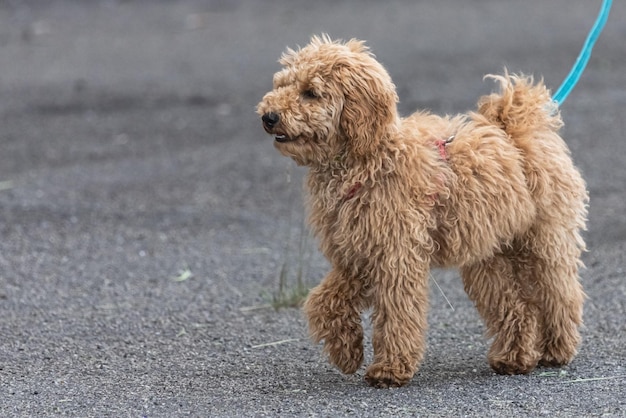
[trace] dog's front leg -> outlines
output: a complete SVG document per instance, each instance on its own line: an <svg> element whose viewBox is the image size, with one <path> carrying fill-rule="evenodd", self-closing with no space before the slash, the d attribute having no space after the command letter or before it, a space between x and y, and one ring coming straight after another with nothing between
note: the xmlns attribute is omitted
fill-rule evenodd
<svg viewBox="0 0 626 418"><path fill-rule="evenodd" d="M428 264L417 262L413 263L407 258L396 258L392 269L388 267L379 270L379 277L375 277L373 324L374 332L373 336L374 362L367 370L365 379L370 385L381 388L402 386L408 383L416 371L423 358L425 347L425 337L427 326L428 294Z"/></svg>
<svg viewBox="0 0 626 418"><path fill-rule="evenodd" d="M307 316L311 338L316 342L324 341L324 351L328 354L330 361L334 364L343 372L349 374L353 373L361 366L363 359L363 331L361 323L361 312L363 308L362 283L359 279L354 279L336 270L332 270L320 285L311 290L304 305L304 311Z"/></svg>

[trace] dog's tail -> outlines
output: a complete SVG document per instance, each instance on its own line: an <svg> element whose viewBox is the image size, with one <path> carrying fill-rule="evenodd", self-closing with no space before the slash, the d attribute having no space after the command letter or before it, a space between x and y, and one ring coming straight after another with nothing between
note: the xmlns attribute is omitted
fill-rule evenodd
<svg viewBox="0 0 626 418"><path fill-rule="evenodd" d="M557 105L553 100L549 91L542 81L535 83L532 77L511 75L505 70L504 75L489 75L485 78L491 78L500 83L501 92L481 97L478 103L478 112L488 119L490 123L499 126L513 138L519 138L528 133L549 130L556 132L562 127L563 123Z"/></svg>

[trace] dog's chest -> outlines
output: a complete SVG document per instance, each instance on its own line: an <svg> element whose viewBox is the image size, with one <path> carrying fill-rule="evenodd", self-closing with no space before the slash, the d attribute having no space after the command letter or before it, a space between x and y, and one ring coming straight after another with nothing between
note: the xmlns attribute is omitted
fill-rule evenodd
<svg viewBox="0 0 626 418"><path fill-rule="evenodd" d="M358 257L354 243L365 242L363 220L367 219L367 212L370 206L367 198L368 192L361 182L355 181L345 181L341 178L324 183L315 178L310 178L308 182L309 186L309 221L314 233L320 240L320 246L325 255L332 260L339 258L353 258Z"/></svg>
<svg viewBox="0 0 626 418"><path fill-rule="evenodd" d="M362 209L363 203L361 199L362 189L361 183L356 182L351 185L339 183L322 189L311 190L310 203L310 213L312 225L317 231L326 237L331 237L339 231L345 229L347 225L356 225L356 221L360 218L359 213Z"/></svg>

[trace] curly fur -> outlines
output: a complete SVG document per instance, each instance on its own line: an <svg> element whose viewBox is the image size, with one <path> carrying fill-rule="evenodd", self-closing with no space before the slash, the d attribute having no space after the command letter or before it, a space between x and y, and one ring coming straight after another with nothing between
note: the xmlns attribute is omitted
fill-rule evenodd
<svg viewBox="0 0 626 418"><path fill-rule="evenodd" d="M563 123L546 87L529 77L510 75L494 76L502 91L480 98L477 111L452 117L419 112L405 118L398 117L396 88L382 65L378 63L362 41L337 42L325 36L313 37L309 45L296 51L288 49L279 62L285 67L274 76L274 87L257 106L267 132L276 135L275 147L283 154L309 167L308 180L310 222L333 269L311 293L303 306L313 341L322 341L330 361L345 373L354 373L363 362L362 311L372 307L374 361L366 370L365 380L376 387L400 386L409 382L423 358L427 325L429 268L459 266L466 292L475 304L493 341L487 357L491 366L499 374L529 373L539 363L552 366L570 363L578 347L584 294L577 276L584 244L579 231L585 228L587 195L584 181L573 164L567 146L557 133Z"/></svg>

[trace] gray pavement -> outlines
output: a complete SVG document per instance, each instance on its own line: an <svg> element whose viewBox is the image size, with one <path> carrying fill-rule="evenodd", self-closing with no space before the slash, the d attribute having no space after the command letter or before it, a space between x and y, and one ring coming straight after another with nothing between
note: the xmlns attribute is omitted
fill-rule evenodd
<svg viewBox="0 0 626 418"><path fill-rule="evenodd" d="M305 266L307 284L316 284L328 266L310 241L300 251L302 170L273 150L272 139L264 134L254 110L278 66L276 61L285 46L304 45L312 33L329 32L334 38L365 38L395 79L404 115L420 107L447 114L466 110L494 85L481 76L507 68L540 76L555 90L568 72L599 9L600 1L578 0L525 1L473 0L363 2L238 0L186 1L12 1L0 1L0 416L151 416L626 416L626 212L625 119L626 95L626 3L617 1L585 75L563 107L564 135L589 185L591 201L583 283L588 295L581 349L573 364L562 369L538 369L529 376L498 377L487 367L484 329L454 270L432 272L442 292L433 284L428 351L422 368L407 388L375 390L363 383L363 369L348 378L332 368L306 336L306 325L299 310L268 308L282 265L287 264L290 287L300 264Z"/></svg>

